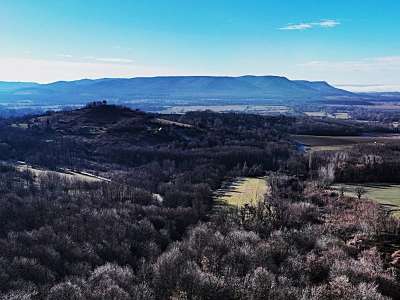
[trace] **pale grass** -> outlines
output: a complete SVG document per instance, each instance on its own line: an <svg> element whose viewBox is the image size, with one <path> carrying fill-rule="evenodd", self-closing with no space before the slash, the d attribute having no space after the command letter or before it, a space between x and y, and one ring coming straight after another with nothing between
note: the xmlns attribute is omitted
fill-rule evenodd
<svg viewBox="0 0 400 300"><path fill-rule="evenodd" d="M231 206L240 208L246 204L255 205L259 202L263 200L265 195L269 192L269 187L268 187L266 178L241 178L236 181L230 185L228 189L218 196L218 202Z"/></svg>

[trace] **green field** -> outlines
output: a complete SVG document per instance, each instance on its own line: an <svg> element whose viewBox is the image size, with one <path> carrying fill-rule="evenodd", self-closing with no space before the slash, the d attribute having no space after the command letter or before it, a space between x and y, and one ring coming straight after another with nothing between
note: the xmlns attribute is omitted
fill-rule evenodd
<svg viewBox="0 0 400 300"><path fill-rule="evenodd" d="M367 184L358 185L354 184L343 184L345 185L338 184L331 187L339 191L342 186L345 188L345 194L352 197L356 197L355 191L354 191L357 186L361 186L365 188L366 193L363 197L377 202L386 206L390 209L400 209L400 185L391 184L375 183L371 183ZM400 216L400 211L395 213L395 215Z"/></svg>
<svg viewBox="0 0 400 300"><path fill-rule="evenodd" d="M268 193L268 187L267 183L266 178L240 178L232 182L227 184L216 193L217 202L222 205L226 205L234 207L241 207L247 204L255 204L258 202L263 200L266 193Z"/></svg>

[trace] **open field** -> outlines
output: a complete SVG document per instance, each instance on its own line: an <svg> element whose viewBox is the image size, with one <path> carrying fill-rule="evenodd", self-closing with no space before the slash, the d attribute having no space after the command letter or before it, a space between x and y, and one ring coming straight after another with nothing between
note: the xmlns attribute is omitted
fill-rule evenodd
<svg viewBox="0 0 400 300"><path fill-rule="evenodd" d="M336 119L340 119L345 120L350 119L350 117L349 113L345 112L341 112L339 113L335 113L333 114Z"/></svg>
<svg viewBox="0 0 400 300"><path fill-rule="evenodd" d="M315 112L304 112L304 114L310 117L326 117L327 115L327 113L322 111L319 111Z"/></svg>
<svg viewBox="0 0 400 300"><path fill-rule="evenodd" d="M264 200L264 195L268 193L268 188L266 178L240 178L235 181L227 184L226 186L217 191L216 195L218 203L222 205L226 205L234 207L241 207L247 204L255 204L260 201Z"/></svg>
<svg viewBox="0 0 400 300"><path fill-rule="evenodd" d="M190 105L188 106L174 106L167 108L159 112L166 114L183 114L187 112L194 111L202 111L209 110L217 112L240 112L260 114L278 114L287 113L291 110L289 107L281 105L203 105Z"/></svg>
<svg viewBox="0 0 400 300"><path fill-rule="evenodd" d="M382 144L395 141L400 141L400 135L396 134L391 135L371 136L325 136L303 135L292 135L293 139L309 148L313 151L326 151L339 150L351 147L357 144Z"/></svg>
<svg viewBox="0 0 400 300"><path fill-rule="evenodd" d="M339 191L341 187L345 187L345 193L347 196L356 197L355 188L360 186L365 187L366 193L363 197L368 199L373 200L385 206L390 210L399 210L394 212L396 216L400 217L400 185L393 184L375 183L369 183L367 184L343 184L345 185L339 184L332 186L333 189Z"/></svg>
<svg viewBox="0 0 400 300"><path fill-rule="evenodd" d="M17 124L12 124L11 127L23 129L26 129L30 126L26 123L19 123Z"/></svg>
<svg viewBox="0 0 400 300"><path fill-rule="evenodd" d="M172 125L180 127L188 128L192 128L193 126L189 124L182 123L168 120L159 118L156 118L151 121L151 122L162 125Z"/></svg>
<svg viewBox="0 0 400 300"><path fill-rule="evenodd" d="M310 117L319 117L319 118L323 117L327 117L336 119L340 119L345 120L350 119L350 115L346 112L335 113L331 114L324 111L314 111L312 112L304 112L304 114Z"/></svg>
<svg viewBox="0 0 400 300"><path fill-rule="evenodd" d="M376 103L369 105L350 104L352 105L345 104L326 104L327 107L334 107L341 108L344 110L348 110L350 111L355 108L361 108L373 110L400 110L400 103L398 102L377 102Z"/></svg>
<svg viewBox="0 0 400 300"><path fill-rule="evenodd" d="M375 105L368 105L365 107L369 109L380 110L400 110L400 107L399 103L393 103L389 102L387 103L379 103Z"/></svg>
<svg viewBox="0 0 400 300"><path fill-rule="evenodd" d="M42 176L58 176L64 179L72 181L95 182L109 182L109 179L82 171L79 172L66 169L59 171L54 171L41 169L25 164L20 164L16 166L17 171L24 172L28 171L35 175L38 178Z"/></svg>

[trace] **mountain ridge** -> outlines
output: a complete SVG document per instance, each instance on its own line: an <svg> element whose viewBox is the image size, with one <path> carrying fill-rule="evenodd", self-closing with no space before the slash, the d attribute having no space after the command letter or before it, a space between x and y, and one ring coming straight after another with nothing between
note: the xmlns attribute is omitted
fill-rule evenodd
<svg viewBox="0 0 400 300"><path fill-rule="evenodd" d="M323 81L316 82L301 80L291 80L285 77L269 75L263 76L246 75L242 76L165 76L122 78L82 79L73 81L59 81L46 84L24 83L15 83L12 90L9 84L1 95L0 100L28 100L34 103L39 102L57 104L82 103L98 100L107 100L118 103L126 101L145 100L208 100L228 100L237 101L253 99L266 102L273 101L296 101L303 102L319 100L323 100L329 97L357 97L358 95L335 87ZM7 86L6 82L0 82L0 92L3 86Z"/></svg>
<svg viewBox="0 0 400 300"><path fill-rule="evenodd" d="M9 92L13 91L17 89L24 88L28 88L38 86L41 84L34 82L27 82L9 81L0 81L0 92Z"/></svg>

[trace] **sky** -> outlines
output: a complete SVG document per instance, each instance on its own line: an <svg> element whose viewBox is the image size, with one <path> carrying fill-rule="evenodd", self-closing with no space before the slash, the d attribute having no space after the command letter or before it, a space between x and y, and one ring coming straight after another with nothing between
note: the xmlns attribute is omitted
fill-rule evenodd
<svg viewBox="0 0 400 300"><path fill-rule="evenodd" d="M292 79L323 80L340 87L360 91L400 91L400 1L390 0L215 0L0 0L0 81L22 81L49 82L87 78L155 76L164 75L280 75Z"/></svg>

